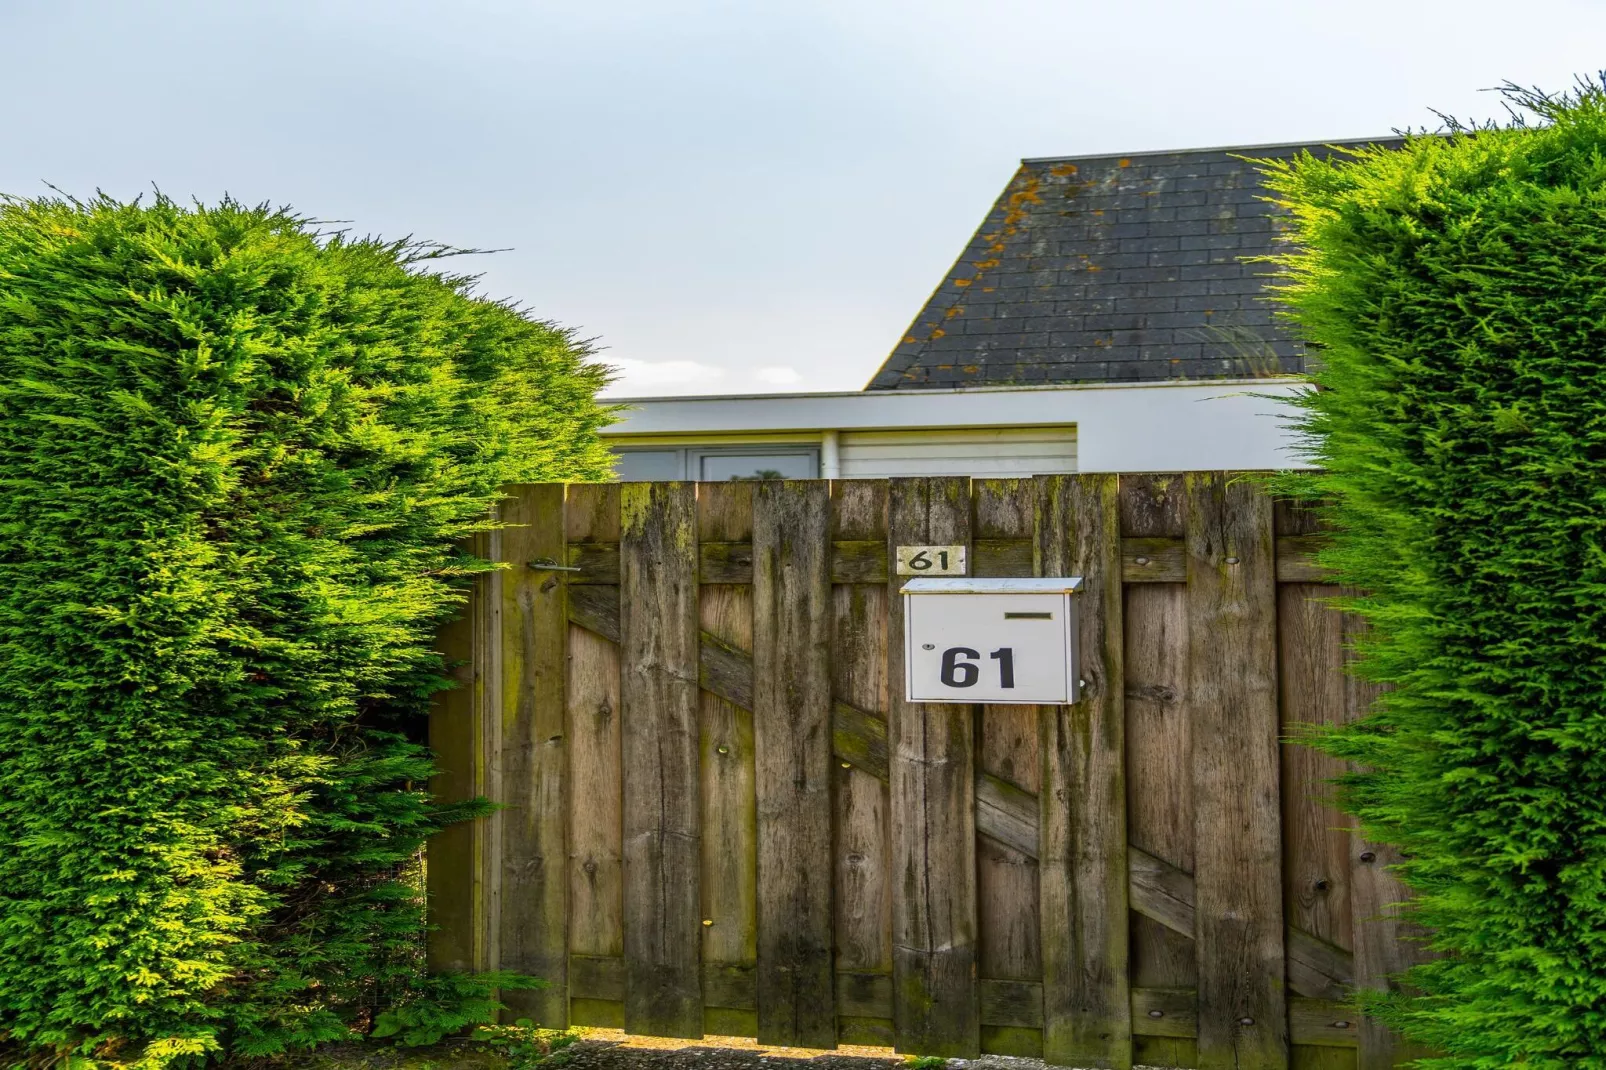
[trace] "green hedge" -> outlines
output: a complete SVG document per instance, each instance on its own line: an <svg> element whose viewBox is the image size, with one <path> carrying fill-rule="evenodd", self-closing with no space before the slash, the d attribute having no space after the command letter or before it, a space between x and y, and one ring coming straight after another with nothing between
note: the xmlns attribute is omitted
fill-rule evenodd
<svg viewBox="0 0 1606 1070"><path fill-rule="evenodd" d="M1430 1064L1445 1067L1606 1067L1606 90L1587 84L1564 98L1507 91L1525 122L1410 139L1404 148L1266 163L1276 195L1292 210L1300 252L1285 258L1286 298L1320 359L1319 392L1305 399L1302 417L1324 470L1311 489L1334 500L1337 544L1326 560L1366 596L1356 606L1375 626L1363 671L1393 688L1370 717L1325 741L1333 751L1373 771L1348 782L1347 800L1371 836L1403 848L1403 870L1440 957L1412 971L1413 994L1398 993L1376 1009L1411 1036L1446 1055Z"/></svg>
<svg viewBox="0 0 1606 1070"><path fill-rule="evenodd" d="M350 1035L386 1005L410 1005L430 994L418 975L421 902L407 874L427 833L459 814L435 806L422 789L432 767L419 740L420 715L445 679L431 639L477 565L453 546L479 525L506 481L606 478L607 459L595 433L610 417L593 399L605 377L570 333L473 294L473 279L427 271L444 249L331 236L289 213L239 205L129 204L100 200L8 200L0 209L0 1034L20 1054L56 1053L151 1067L210 1052L263 1053Z"/></svg>

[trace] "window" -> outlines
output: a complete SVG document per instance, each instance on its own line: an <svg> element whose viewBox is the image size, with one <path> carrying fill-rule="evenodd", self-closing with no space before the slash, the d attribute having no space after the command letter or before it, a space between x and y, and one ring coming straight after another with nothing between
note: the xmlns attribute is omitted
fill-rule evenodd
<svg viewBox="0 0 1606 1070"><path fill-rule="evenodd" d="M818 477L818 451L811 449L748 449L744 450L690 450L700 480L707 481L724 481L740 479L809 479Z"/></svg>
<svg viewBox="0 0 1606 1070"><path fill-rule="evenodd" d="M654 481L677 480L684 478L684 451L678 450L616 450L615 477L620 481Z"/></svg>
<svg viewBox="0 0 1606 1070"><path fill-rule="evenodd" d="M773 446L686 448L616 448L616 478L621 481L699 480L720 482L743 479L809 479L819 477L819 451L814 446Z"/></svg>

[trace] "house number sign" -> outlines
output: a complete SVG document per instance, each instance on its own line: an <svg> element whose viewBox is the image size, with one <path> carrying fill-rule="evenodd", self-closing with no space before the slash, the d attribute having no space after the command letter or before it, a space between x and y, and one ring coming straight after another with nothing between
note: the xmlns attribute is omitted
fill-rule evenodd
<svg viewBox="0 0 1606 1070"><path fill-rule="evenodd" d="M962 545L912 545L896 547L896 574L912 576L962 576L966 574L966 547Z"/></svg>
<svg viewBox="0 0 1606 1070"><path fill-rule="evenodd" d="M1080 578L989 579L983 578L915 578L902 587L905 623L906 698L912 702L971 703L1067 704L1075 702L1079 693L1076 596L1081 586Z"/></svg>

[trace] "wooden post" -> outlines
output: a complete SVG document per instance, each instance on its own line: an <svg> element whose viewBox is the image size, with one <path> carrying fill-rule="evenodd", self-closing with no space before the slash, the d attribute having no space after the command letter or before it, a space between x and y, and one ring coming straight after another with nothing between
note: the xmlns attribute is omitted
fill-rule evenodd
<svg viewBox="0 0 1606 1070"><path fill-rule="evenodd" d="M758 863L759 837L755 782L754 716L752 710L704 689L700 696L701 812L701 894L703 926L701 947L704 972L704 1029L714 1035L757 1036L756 995L751 987L758 960ZM752 544L755 481L700 484L697 503L700 556L714 544ZM704 560L699 595L699 622L703 634L740 651L753 651L753 585L749 583L712 583ZM747 984L742 999L722 1000L715 992L714 977L745 977ZM705 652L702 674L710 671Z"/></svg>
<svg viewBox="0 0 1606 1070"><path fill-rule="evenodd" d="M438 645L455 687L435 694L429 717L429 743L439 770L430 782L430 793L442 803L460 803L480 795L476 781L482 758L478 709L475 699L476 624L484 609L486 580L481 576L468 591L459 614L442 629ZM444 828L429 841L427 883L429 925L427 960L431 972L482 970L478 933L484 921L479 901L481 882L477 879L476 830L473 823L460 822ZM482 553L483 536L469 540L469 553Z"/></svg>
<svg viewBox="0 0 1606 1070"><path fill-rule="evenodd" d="M1389 870L1399 859L1395 848L1365 841L1357 830L1349 839L1348 853L1356 985L1383 992L1397 987L1399 976L1418 961L1426 950L1419 944L1424 932L1404 918L1402 905L1409 897L1409 889ZM1360 1023L1358 1070L1387 1070L1415 1058L1424 1057L1431 1053L1406 1043L1380 1021L1364 1017ZM1383 690L1377 685L1354 674L1352 667L1345 675L1345 720L1354 720L1366 715ZM1344 614L1342 620L1345 665L1350 667L1355 659L1355 644L1366 632L1366 623L1358 615Z"/></svg>
<svg viewBox="0 0 1606 1070"><path fill-rule="evenodd" d="M570 799L569 864L569 954L623 961L622 884L622 775L619 650L618 643L570 622L566 733L569 741ZM566 499L566 526L569 546L605 544L616 548L619 540L620 484L571 485ZM622 1026L622 1005L615 999L606 1001L574 993L575 978L571 977L571 1024ZM618 622L618 584L591 584L594 577L582 573L571 576L570 596L583 591Z"/></svg>
<svg viewBox="0 0 1606 1070"><path fill-rule="evenodd" d="M532 991L508 991L501 994L513 1017L527 1017L548 1028L568 1027L567 964L567 825L565 720L565 678L567 623L565 573L532 567L532 562L565 563L564 485L543 484L509 487L502 508L501 555L510 566L501 576L501 777L505 807L501 824L500 968L543 978L551 987Z"/></svg>
<svg viewBox="0 0 1606 1070"><path fill-rule="evenodd" d="M1042 787L1039 798L1045 1061L1056 1065L1126 1069L1133 1065L1129 980L1122 589L1118 479L1113 475L1038 477L1036 565L1039 576L1083 576L1079 610L1082 692L1077 705L1044 708L1040 723Z"/></svg>
<svg viewBox="0 0 1606 1070"><path fill-rule="evenodd" d="M755 495L753 536L754 726L758 827L758 1038L761 1043L830 1049L836 1044L832 918L831 751L831 507L829 483L765 481Z"/></svg>
<svg viewBox="0 0 1606 1070"><path fill-rule="evenodd" d="M1198 965L1198 1070L1286 1070L1289 1064L1282 896L1277 684L1275 562L1271 500L1260 487L1214 472L1188 474L1186 536L1189 613L1189 691L1194 710L1193 760L1196 852L1196 949Z"/></svg>
<svg viewBox="0 0 1606 1070"><path fill-rule="evenodd" d="M879 975L889 991L892 960L890 925L892 889L888 791L883 757L879 775L847 760L836 761L835 902L836 969L849 973ZM889 587L882 576L875 582L838 583L833 590L834 617L832 663L834 697L883 719L887 708L886 645L886 608ZM880 480L845 480L832 483L834 539L866 543L872 539L885 549L888 484ZM893 1042L890 999L867 1015L863 1006L847 1004L848 991L838 983L839 1042L890 1046ZM885 741L885 720L876 720L882 737Z"/></svg>
<svg viewBox="0 0 1606 1070"><path fill-rule="evenodd" d="M980 1053L977 959L973 706L956 704L912 704L905 700L902 580L892 573L898 545L968 545L970 541L969 480L961 477L891 479L887 551L890 794L893 835L893 1015L897 1050L931 1056L974 1058Z"/></svg>
<svg viewBox="0 0 1606 1070"><path fill-rule="evenodd" d="M630 483L621 488L620 604L621 610L621 716L625 773L623 817L625 956L625 1028L631 1033L694 1038L703 1036L700 954L700 836L698 778L698 569L694 483Z"/></svg>
<svg viewBox="0 0 1606 1070"><path fill-rule="evenodd" d="M1022 851L989 834L983 823L999 811L991 807L993 791L1014 794L1036 815L1040 778L1040 706L1021 704L990 704L980 706L976 736L978 849L977 868L979 971L982 989L981 1047L984 1053L1039 1058L1043 1057L1040 874L1035 821L1029 833L1031 851ZM973 576L1025 577L1034 575L1032 554L1036 520L1037 481L1031 477L972 480ZM998 997L1003 993L1024 997L1021 1002L1010 1001L1006 1011Z"/></svg>

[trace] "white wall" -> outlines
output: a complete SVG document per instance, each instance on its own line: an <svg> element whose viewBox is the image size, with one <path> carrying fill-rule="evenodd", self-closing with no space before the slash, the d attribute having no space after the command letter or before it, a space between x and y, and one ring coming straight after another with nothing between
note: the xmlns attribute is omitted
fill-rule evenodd
<svg viewBox="0 0 1606 1070"><path fill-rule="evenodd" d="M1305 467L1286 421L1290 409L1274 399L1293 396L1309 388L1302 380L1275 379L1201 383L1108 384L1025 388L902 391L621 400L633 409L604 434L618 446L671 436L689 441L704 435L840 431L845 438L850 432L905 429L1075 426L1078 471L1119 472L1289 468Z"/></svg>

